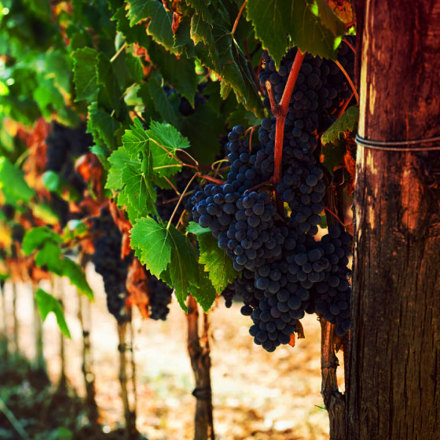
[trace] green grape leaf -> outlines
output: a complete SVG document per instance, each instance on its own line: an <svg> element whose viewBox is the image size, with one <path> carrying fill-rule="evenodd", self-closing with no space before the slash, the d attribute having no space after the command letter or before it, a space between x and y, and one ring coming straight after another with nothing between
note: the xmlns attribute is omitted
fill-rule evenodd
<svg viewBox="0 0 440 440"><path fill-rule="evenodd" d="M131 246L134 250L136 255L142 263L147 266L148 270L154 275L159 278L161 273L166 270L171 260L171 256L172 244L170 238L169 232L164 224L157 222L150 217L138 219L131 230Z"/></svg>
<svg viewBox="0 0 440 440"><path fill-rule="evenodd" d="M66 257L64 257L62 261L63 262L62 269L62 275L68 278L71 284L77 287L78 290L86 296L90 301L94 299L93 291L87 281L84 273L80 266L72 260Z"/></svg>
<svg viewBox="0 0 440 440"><path fill-rule="evenodd" d="M174 41L174 36L172 30L173 15L172 12L166 11L162 3L155 0L131 0L128 12L128 17L132 26L138 23L142 20L149 19L149 23L147 29L147 33L153 37L155 41L161 44L170 50L173 49Z"/></svg>
<svg viewBox="0 0 440 440"><path fill-rule="evenodd" d="M122 33L125 37L127 42L131 44L136 43L143 47L147 48L151 39L146 35L145 26L144 24L136 24L131 26L126 14L126 10L125 5L117 9L113 17L117 23L117 30Z"/></svg>
<svg viewBox="0 0 440 440"><path fill-rule="evenodd" d="M171 259L169 267L169 273L173 287L180 305L184 305L183 310L188 311L185 304L188 294L191 293L191 286L199 285L199 267L195 250L186 236L175 228L173 225L170 225L169 232L170 241L172 246Z"/></svg>
<svg viewBox="0 0 440 440"><path fill-rule="evenodd" d="M165 50L162 46L155 44L151 44L149 48L148 53L153 63L160 67L160 72L167 83L171 85L186 98L194 107L194 98L197 88L197 76L195 72L194 59L189 59L183 55L178 58Z"/></svg>
<svg viewBox="0 0 440 440"><path fill-rule="evenodd" d="M98 83L98 74L97 70L98 54L94 49L87 47L75 50L72 54L74 69L73 68L74 76L74 82L76 94L75 101L81 101L83 100L89 103L96 100L99 92Z"/></svg>
<svg viewBox="0 0 440 440"><path fill-rule="evenodd" d="M122 181L125 186L124 190L128 202L138 213L137 217L147 214L157 214L155 206L156 198L156 194L151 177L152 176L142 170L141 163L140 161L132 161L127 163L125 167L122 171Z"/></svg>
<svg viewBox="0 0 440 440"><path fill-rule="evenodd" d="M62 307L60 303L54 296L39 288L36 292L36 300L37 306L43 323L47 317L49 313L54 313L59 327L62 333L71 340L71 335L65 319L64 313Z"/></svg>
<svg viewBox="0 0 440 440"><path fill-rule="evenodd" d="M49 203L39 202L41 203L30 203L29 205L35 218L43 221L47 225L55 225L59 224L60 220L59 215Z"/></svg>
<svg viewBox="0 0 440 440"><path fill-rule="evenodd" d="M97 102L93 102L88 108L88 115L87 130L93 137L95 143L105 151L117 149L119 143L118 138L119 124L111 115L99 108Z"/></svg>
<svg viewBox="0 0 440 440"><path fill-rule="evenodd" d="M167 123L152 121L149 129L147 133L151 141L155 144L160 145L173 152L178 149L184 149L189 148L190 145L187 139L181 135L177 129L171 125Z"/></svg>
<svg viewBox="0 0 440 440"><path fill-rule="evenodd" d="M158 77L152 74L147 83L142 84L139 90L139 94L146 108L146 110L152 113L152 109L155 109L162 119L174 126L178 126L179 122L176 112L170 103L162 87Z"/></svg>
<svg viewBox="0 0 440 440"><path fill-rule="evenodd" d="M46 266L47 270L58 275L62 275L62 271L63 265L61 257L61 251L59 246L56 242L52 241L46 241L41 248L37 253L35 257L35 262L38 267Z"/></svg>
<svg viewBox="0 0 440 440"><path fill-rule="evenodd" d="M274 59L277 67L286 52L290 47L297 46L304 52L308 52L315 56L320 56L326 58L335 58L337 48L345 32L345 26L330 9L325 0L249 0L247 4L247 17L253 24L257 38L261 40L264 47Z"/></svg>
<svg viewBox="0 0 440 440"><path fill-rule="evenodd" d="M180 149L187 149L190 145L188 139L181 135L181 133L174 127L167 123L152 121L149 129L147 133L150 141L149 144L153 159L153 172L162 177L171 177L181 170L180 162L176 158L176 151Z"/></svg>
<svg viewBox="0 0 440 440"><path fill-rule="evenodd" d="M142 64L140 57L135 57L129 53L123 51L112 63L112 69L118 83L118 87L123 90L127 89L131 86L137 83L143 79L144 75ZM125 91L125 96L127 93Z"/></svg>
<svg viewBox="0 0 440 440"><path fill-rule="evenodd" d="M351 106L322 134L321 140L323 144L331 143L337 141L342 133L349 131L350 132L354 132L357 126L358 119L359 113L359 108L356 106Z"/></svg>
<svg viewBox="0 0 440 440"><path fill-rule="evenodd" d="M347 147L345 141L341 140L338 137L334 142L330 142L323 146L321 152L321 158L322 164L329 172L332 176L336 168L338 168L343 162Z"/></svg>
<svg viewBox="0 0 440 440"><path fill-rule="evenodd" d="M181 131L183 135L187 136L191 144L189 151L191 155L200 162L208 164L212 163L220 153L221 149L220 139L224 136L225 128L224 114L218 113L208 100L197 107L196 111L183 119ZM193 127L197 127L196 131Z"/></svg>
<svg viewBox="0 0 440 440"><path fill-rule="evenodd" d="M115 112L116 116L120 114L121 108L121 97L122 93L119 87L111 64L108 58L101 52L98 55L96 68L98 73L97 82L99 89L98 99L100 104L111 112Z"/></svg>
<svg viewBox="0 0 440 440"><path fill-rule="evenodd" d="M118 190L122 189L124 185L122 175L123 171L128 163L130 162L130 155L123 146L112 152L112 153L108 159L110 166L107 177L106 186L107 189Z"/></svg>
<svg viewBox="0 0 440 440"><path fill-rule="evenodd" d="M126 152L132 157L137 156L141 152L146 150L147 148L149 137L146 132L142 125L142 123L139 118L136 118L128 131L127 129L122 137L122 142Z"/></svg>
<svg viewBox="0 0 440 440"><path fill-rule="evenodd" d="M22 249L25 255L29 255L35 250L43 246L45 242L50 241L57 243L61 243L62 240L60 236L46 226L41 227L36 227L31 229L27 231L23 239L22 245Z"/></svg>
<svg viewBox="0 0 440 440"><path fill-rule="evenodd" d="M203 228L195 222L190 222L187 231L196 235L199 246L200 257L199 258L199 262L204 265L204 268L207 273L209 278L217 292L220 293L231 283L237 278L239 274L233 267L231 258L227 256L226 252L218 247L217 239L213 236L209 228Z"/></svg>
<svg viewBox="0 0 440 440"><path fill-rule="evenodd" d="M65 91L65 92L70 93L72 71L71 60L65 53L60 50L55 49L48 52L44 60L45 64L45 73L49 73L53 78L57 86Z"/></svg>
<svg viewBox="0 0 440 440"><path fill-rule="evenodd" d="M45 77L39 79L39 84L37 88L33 91L33 97L35 101L38 105L43 115L48 118L51 117L51 113L55 110L58 110L63 108L65 104L63 96L57 88L52 78L43 78Z"/></svg>
<svg viewBox="0 0 440 440"><path fill-rule="evenodd" d="M199 281L195 284L191 282L191 294L201 306L206 313L210 308L214 302L217 296L217 293L208 275L204 270L202 265L199 265Z"/></svg>
<svg viewBox="0 0 440 440"><path fill-rule="evenodd" d="M260 118L264 118L264 113L261 102L261 98L257 90L253 76L249 69L247 60L245 56L235 40L227 28L216 24L205 29L207 33L204 37L209 43L201 43L196 46L196 54L204 65L213 70L231 87L234 92L239 103L243 104L244 107L255 114ZM225 98L227 97L224 93L221 97ZM223 86L223 91L225 90L225 86Z"/></svg>
<svg viewBox="0 0 440 440"><path fill-rule="evenodd" d="M3 155L0 159L0 188L3 192L7 192L9 196L18 201L28 202L33 197L35 193L29 186L24 179L23 172L15 166Z"/></svg>

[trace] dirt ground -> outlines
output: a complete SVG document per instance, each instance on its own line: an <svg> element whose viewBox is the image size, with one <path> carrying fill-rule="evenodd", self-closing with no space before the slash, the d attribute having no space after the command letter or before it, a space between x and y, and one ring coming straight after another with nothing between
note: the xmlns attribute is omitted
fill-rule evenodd
<svg viewBox="0 0 440 440"><path fill-rule="evenodd" d="M320 393L320 328L315 316L307 316L303 321L306 339L297 341L296 347L282 346L273 353L267 353L253 343L248 331L250 319L239 314L240 304L235 304L227 310L222 299L210 316L211 323L212 375L215 428L217 440L323 440L328 438L328 419ZM174 300L166 322L144 321L135 313L133 323L135 334L134 350L137 370L137 419L139 431L150 440L192 440L195 399L191 394L194 384L186 344L186 317ZM109 431L123 425L122 408L118 378L118 343L115 320L106 311L102 279L89 266L87 275L97 297L91 307L92 319L92 346L96 379L97 400L104 429ZM66 340L66 371L69 383L80 395L84 394L81 366L81 329L77 318L78 300L75 289L63 283L66 318L72 334L72 340ZM20 285L18 298L20 350L29 357L33 357L31 290L29 285ZM44 349L50 378L56 383L60 370L59 343L60 337L55 318L50 315L44 324ZM11 285L6 285L7 308L11 310ZM12 317L8 313L8 325L12 326ZM42 288L50 288L43 283Z"/></svg>

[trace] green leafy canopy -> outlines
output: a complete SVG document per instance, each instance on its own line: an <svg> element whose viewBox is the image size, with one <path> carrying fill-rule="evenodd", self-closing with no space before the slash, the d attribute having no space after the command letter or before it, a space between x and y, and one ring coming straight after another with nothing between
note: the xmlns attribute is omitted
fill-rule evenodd
<svg viewBox="0 0 440 440"><path fill-rule="evenodd" d="M345 32L345 26L330 9L325 0L247 0L247 16L252 22L257 36L274 59L277 67L289 47L297 46L301 51L327 58L335 58L336 50Z"/></svg>

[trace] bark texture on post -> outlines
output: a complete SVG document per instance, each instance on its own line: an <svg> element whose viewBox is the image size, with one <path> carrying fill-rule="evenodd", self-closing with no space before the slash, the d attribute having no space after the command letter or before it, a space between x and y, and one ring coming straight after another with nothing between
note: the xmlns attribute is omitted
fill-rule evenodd
<svg viewBox="0 0 440 440"><path fill-rule="evenodd" d="M33 320L34 318L33 327L34 325L33 331L35 351L34 357L33 368L36 370L46 371L46 365L45 361L44 354L43 330L41 317L38 308L36 300L36 293L38 288L38 284L33 282L31 291L33 304ZM17 345L18 343L18 320L16 308L14 305L14 316L16 320L14 332L17 332ZM14 289L14 296L16 299L16 292Z"/></svg>
<svg viewBox="0 0 440 440"><path fill-rule="evenodd" d="M334 332L335 326L330 323L321 317L320 321L321 327L321 374L322 378L321 393L323 397L324 403L329 414L330 434L330 440L345 440L345 402L344 397L338 388L337 377L337 370L339 363L335 353L336 349L335 345L335 336Z"/></svg>
<svg viewBox="0 0 440 440"><path fill-rule="evenodd" d="M118 322L117 327L119 342L118 348L119 354L119 379L121 387L121 396L124 410L125 428L125 440L136 440L139 436L136 425L136 402L134 380L133 371L129 372L133 365L130 357L134 356L133 349L132 340L127 344L127 326L129 326L129 322Z"/></svg>
<svg viewBox="0 0 440 440"><path fill-rule="evenodd" d="M93 365L93 358L91 342L91 329L92 317L90 300L83 295L79 290L77 290L78 306L77 316L82 330L82 363L81 368L83 375L85 391L85 401L89 420L93 428L97 430L99 413L96 401L95 376ZM81 268L84 273L86 273L87 262L88 258L86 253L80 253L79 263Z"/></svg>
<svg viewBox="0 0 440 440"><path fill-rule="evenodd" d="M91 312L89 299L85 298L84 295L77 291L78 299L78 318L82 331L82 363L81 368L83 375L86 398L85 398L88 416L89 419L93 427L97 428L98 418L98 409L96 401L95 376L93 366L93 359L90 334L91 330Z"/></svg>
<svg viewBox="0 0 440 440"><path fill-rule="evenodd" d="M440 152L388 152L358 147L357 157L357 177L355 193L355 267L353 280L352 327L347 399L348 440L440 440ZM360 89L360 113L359 132L361 136L376 140L402 140L440 136L440 0L366 0L364 19Z"/></svg>
<svg viewBox="0 0 440 440"><path fill-rule="evenodd" d="M211 365L209 341L208 331L209 327L208 318L205 313L203 317L203 333L201 339L199 336L199 316L197 302L191 295L188 300L188 313L187 317L188 323L188 349L192 368L194 373L196 386L193 395L197 398L196 406L194 436L194 440L214 440L213 413L211 384L210 371Z"/></svg>

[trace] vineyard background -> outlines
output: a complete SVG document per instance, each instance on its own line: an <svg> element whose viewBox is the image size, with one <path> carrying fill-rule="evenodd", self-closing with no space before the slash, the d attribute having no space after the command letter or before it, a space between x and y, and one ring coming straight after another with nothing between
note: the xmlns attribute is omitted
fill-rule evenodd
<svg viewBox="0 0 440 440"><path fill-rule="evenodd" d="M274 354L261 352L248 336L248 319L239 313L240 304L234 303L230 311L219 304L211 315L214 409L218 439L294 440L298 439L321 440L328 438L328 415L324 408L320 391L320 325L314 316L308 316L305 320L308 330L306 339L300 340L295 348L282 348ZM186 348L185 317L179 306L173 301L169 317L165 322L144 321L136 313L133 320L135 331L135 355L138 379L138 430L152 440L193 438L193 419L195 400L192 395L193 379ZM108 315L102 281L90 265L86 273L96 295L96 301L92 306L92 347L96 377L96 398L105 432L123 426L122 405L119 395L117 356L117 337L115 325ZM64 283L67 313L66 319L72 333L72 340L66 340L66 371L69 385L84 398L84 386L81 371L81 331L77 316L77 296L74 288ZM20 351L30 359L34 357L31 293L31 285L18 284L18 307ZM45 354L49 377L55 385L60 375L59 330L54 316L49 316L44 325ZM8 311L12 308L12 285L5 284ZM0 426L6 430L9 424L3 418ZM9 318L8 323L11 332L13 322ZM4 432L0 430L0 438L6 438ZM340 384L343 390L343 377Z"/></svg>

